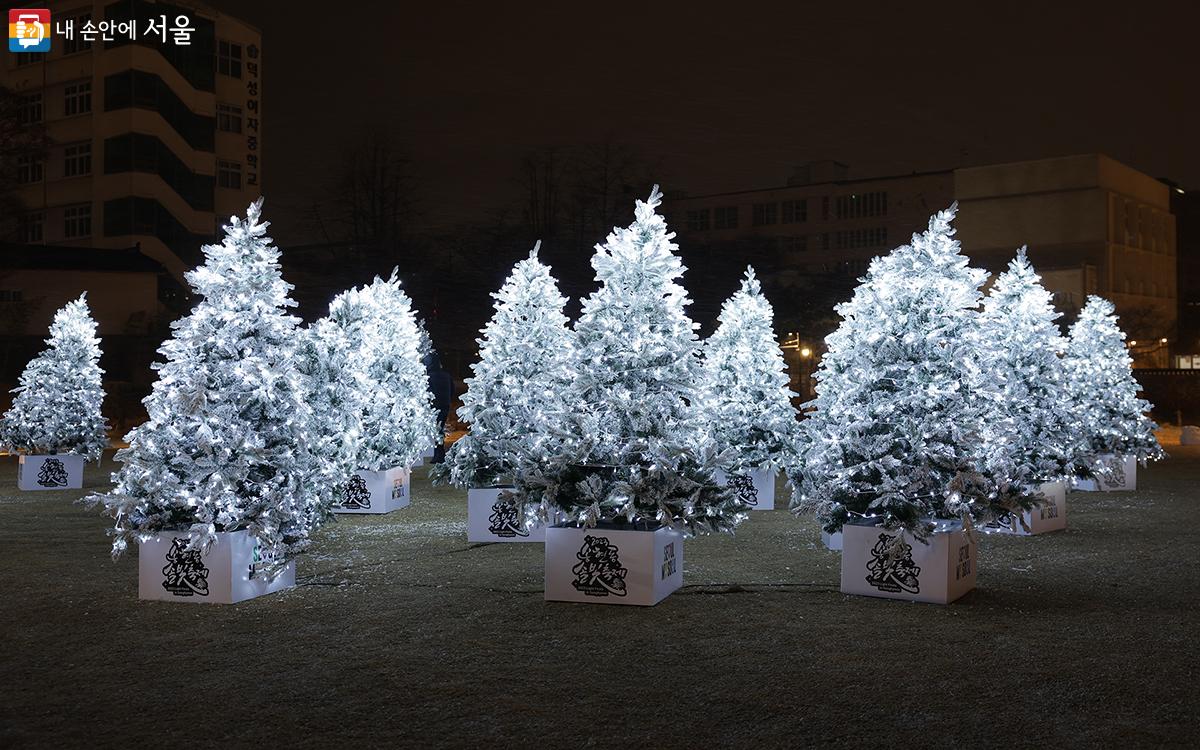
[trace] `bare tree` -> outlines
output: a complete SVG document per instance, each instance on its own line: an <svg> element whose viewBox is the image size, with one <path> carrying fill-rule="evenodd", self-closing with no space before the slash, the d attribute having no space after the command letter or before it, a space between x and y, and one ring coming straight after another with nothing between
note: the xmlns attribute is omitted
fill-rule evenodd
<svg viewBox="0 0 1200 750"><path fill-rule="evenodd" d="M357 244L382 246L398 244L409 227L413 213L414 203L409 161L388 135L377 131L368 133L346 152L343 170L336 186L334 217L326 217L344 226L347 239Z"/></svg>
<svg viewBox="0 0 1200 750"><path fill-rule="evenodd" d="M523 158L521 164L522 185L525 196L525 205L522 212L523 219L527 229L533 237L550 239L557 235L559 220L559 197L562 186L561 164L555 149L547 148L528 153Z"/></svg>

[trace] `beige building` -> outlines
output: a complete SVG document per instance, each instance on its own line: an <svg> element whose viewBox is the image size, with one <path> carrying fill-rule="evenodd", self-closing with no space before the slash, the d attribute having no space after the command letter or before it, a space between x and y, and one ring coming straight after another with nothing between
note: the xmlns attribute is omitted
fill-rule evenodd
<svg viewBox="0 0 1200 750"><path fill-rule="evenodd" d="M32 244L125 248L137 245L178 279L230 214L241 212L261 192L262 116L262 68L261 33L254 27L202 4L183 1L170 4L136 0L130 3L53 2L49 5L55 30L49 53L8 53L0 73L0 83L22 96L20 116L25 124L44 124L50 143L46 159L26 160L18 165L19 196L26 208L16 241Z"/></svg>

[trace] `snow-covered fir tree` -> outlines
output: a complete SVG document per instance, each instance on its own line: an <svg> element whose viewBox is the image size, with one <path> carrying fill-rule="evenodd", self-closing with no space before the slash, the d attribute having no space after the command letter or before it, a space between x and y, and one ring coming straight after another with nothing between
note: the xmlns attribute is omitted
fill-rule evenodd
<svg viewBox="0 0 1200 750"><path fill-rule="evenodd" d="M286 312L296 304L288 297L292 287L280 277L279 251L266 235L267 223L260 221L261 199L249 206L245 219L232 216L222 244L204 246L205 263L184 275L201 300L189 315L172 323L173 335L158 350L165 360L151 365L160 374L145 402L148 420L126 436L129 446L115 455L123 467L113 475L113 490L88 497L116 519L113 553L119 555L131 540L161 532L190 532L189 550L211 545L216 532L247 530L259 540L263 569L277 568L306 547L311 533L329 514L328 506L312 500L311 476L312 414L304 378L296 367L295 346L300 331L297 318Z"/></svg>
<svg viewBox="0 0 1200 750"><path fill-rule="evenodd" d="M103 398L100 342L96 335L96 324L90 315L85 293L59 310L54 317L44 351L28 363L13 392L17 394L11 407L0 420L0 445L10 451L34 454L71 453L83 455L89 460L98 460L107 445L107 424L100 411Z"/></svg>
<svg viewBox="0 0 1200 750"><path fill-rule="evenodd" d="M716 444L726 450L725 469L732 473L744 473L761 468L775 469L791 464L797 431L797 420L785 362L773 330L773 309L762 293L761 285L752 268L747 268L741 287L722 307L717 328L704 345L704 414Z"/></svg>
<svg viewBox="0 0 1200 750"><path fill-rule="evenodd" d="M372 284L342 292L331 304L328 318L344 330L349 342L353 366L359 369L358 381L364 390L356 398L360 402L358 469L377 471L414 465L437 438L437 425L427 374L422 361L422 336L410 301L394 271L388 280L376 277Z"/></svg>
<svg viewBox="0 0 1200 750"><path fill-rule="evenodd" d="M566 398L572 431L579 439L565 443L562 453L517 482L523 501L542 500L576 523L590 526L600 521L657 522L689 532L731 530L746 517L746 505L712 479L718 457L698 402L702 373L697 328L684 311L690 301L678 280L685 271L663 218L655 212L662 198L656 185L647 201L636 202L634 224L613 230L591 259L600 288L583 302L581 316L576 324L575 375Z"/></svg>
<svg viewBox="0 0 1200 750"><path fill-rule="evenodd" d="M828 350L815 374L817 398L808 405L814 410L802 424L803 438L800 461L792 475L794 511L815 510L824 529L834 532L853 516L870 517L889 528L905 528L921 539L932 530L928 518L972 518L983 521L1032 500L1000 493L975 454L983 432L985 401L976 395L988 390L973 337L986 271L969 267L950 226L957 206L933 215L926 231L884 257L874 259L851 300L835 308L844 321L826 340Z"/></svg>
<svg viewBox="0 0 1200 750"><path fill-rule="evenodd" d="M564 400L573 378L573 336L563 310L567 300L561 293L549 267L538 260L539 242L527 258L517 263L499 291L494 293L495 312L478 339L480 361L474 364L458 414L470 431L450 448L445 463L434 467L434 479L447 479L459 486L478 486L500 481L510 481L525 466L541 463L560 453L567 432Z"/></svg>
<svg viewBox="0 0 1200 750"><path fill-rule="evenodd" d="M357 468L360 441L359 428L361 404L358 400L366 389L361 381L364 375L359 368L352 365L353 353L344 330L326 317L308 326L297 341L296 362L305 387L311 412L306 446L308 502L318 508L328 508L341 501L347 489L346 478L353 475Z"/></svg>
<svg viewBox="0 0 1200 750"><path fill-rule="evenodd" d="M1022 246L1004 273L999 274L986 299L975 336L991 387L980 396L985 399L984 438L980 444L984 462L994 475L1025 486L1070 476L1078 449L1079 433L1074 424L1078 416L1065 396L1066 373L1062 357L1066 343L1055 321L1061 314L1054 309L1051 293L1044 289Z"/></svg>
<svg viewBox="0 0 1200 750"><path fill-rule="evenodd" d="M1162 458L1164 454L1154 434L1157 425L1147 416L1152 407L1148 401L1138 397L1140 388L1133 376L1131 358L1125 344L1125 334L1119 327L1112 303L1098 296L1089 296L1077 322L1070 327L1065 360L1068 382L1069 407L1076 416L1073 426L1084 437L1078 474L1093 474L1098 467L1096 458L1101 455L1134 456L1142 462Z"/></svg>

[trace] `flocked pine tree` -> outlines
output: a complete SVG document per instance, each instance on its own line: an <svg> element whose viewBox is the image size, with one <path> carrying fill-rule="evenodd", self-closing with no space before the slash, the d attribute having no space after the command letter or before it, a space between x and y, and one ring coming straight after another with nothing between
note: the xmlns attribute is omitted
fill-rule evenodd
<svg viewBox="0 0 1200 750"><path fill-rule="evenodd" d="M1141 462L1160 459L1164 454L1154 435L1156 425L1147 415L1152 405L1137 396L1140 388L1132 374L1132 361L1125 344L1125 334L1119 327L1112 302L1090 295L1075 324L1070 328L1065 360L1068 382L1069 406L1077 417L1075 427L1084 437L1078 474L1094 474L1099 465L1097 457L1104 454L1136 457Z"/></svg>
<svg viewBox="0 0 1200 750"><path fill-rule="evenodd" d="M826 340L828 350L816 372L817 398L808 405L815 409L802 424L803 438L800 461L792 476L794 511L815 510L824 529L835 532L852 517L870 517L889 528L905 528L921 539L931 531L930 518L989 519L1030 500L998 495L997 485L982 469L975 453L983 431L983 400L974 396L988 388L976 363L981 356L972 341L986 271L969 267L950 226L956 206L932 216L927 230L885 257L874 259L851 300L836 307L844 322Z"/></svg>
<svg viewBox="0 0 1200 750"><path fill-rule="evenodd" d="M685 272L663 218L655 212L662 197L656 185L647 201L637 201L633 225L613 230L591 260L601 287L583 302L581 316L576 324L575 374L566 398L571 427L578 440L565 444L562 453L517 484L524 500L543 500L574 522L589 526L601 521L662 523L688 532L733 529L746 515L746 505L712 480L718 458L697 401L702 372L696 326L684 311L690 300L677 280Z"/></svg>
<svg viewBox="0 0 1200 750"><path fill-rule="evenodd" d="M480 361L474 364L458 414L469 426L469 433L453 444L444 463L433 468L434 479L447 478L458 486L477 486L510 480L525 467L541 463L562 452L562 441L566 439L565 398L573 377L573 338L563 309L567 300L560 292L549 267L538 260L539 242L527 258L517 263L499 291L491 295L495 298L495 312L478 339Z"/></svg>
<svg viewBox="0 0 1200 750"><path fill-rule="evenodd" d="M748 268L739 291L723 304L717 328L704 345L704 414L716 444L725 451L724 468L730 472L745 473L761 468L777 469L794 462L787 457L793 452L797 430L796 412L792 404L787 369L773 330L773 311L752 268Z"/></svg>
<svg viewBox="0 0 1200 750"><path fill-rule="evenodd" d="M360 405L358 469L380 471L413 465L436 439L437 427L427 374L422 361L422 337L408 297L394 272L387 281L377 277L372 284L342 292L331 304L328 318L344 330L349 342L353 366L359 369L358 382L363 390L355 397Z"/></svg>
<svg viewBox="0 0 1200 750"><path fill-rule="evenodd" d="M83 455L88 460L98 460L107 444L107 425L101 413L103 395L102 372L98 363L101 355L95 321L91 318L84 294L57 312L50 327L47 348L30 362L20 377L13 404L0 421L0 445L11 451L33 454L74 453Z"/></svg>
<svg viewBox="0 0 1200 750"><path fill-rule="evenodd" d="M152 365L160 376L145 400L148 420L127 435L129 446L116 454L123 467L113 475L114 489L86 498L116 519L113 553L118 556L132 540L164 531L190 531L189 549L200 549L213 542L215 532L247 530L260 541L261 568L278 568L307 545L310 534L329 513L328 505L310 500L321 495L305 483L311 480L312 413L304 378L296 367L295 349L299 320L285 311L296 304L288 297L292 287L280 277L279 251L265 234L268 224L260 221L261 199L250 205L245 219L231 217L223 244L204 246L205 263L185 276L201 300L188 316L172 323L173 335L158 350L166 360Z"/></svg>
<svg viewBox="0 0 1200 750"><path fill-rule="evenodd" d="M1021 485L1032 485L1069 476L1078 450L1077 414L1065 396L1066 374L1062 358L1066 343L1055 321L1060 315L1052 305L1052 295L1043 287L1022 246L1004 273L1000 273L985 300L976 335L987 377L992 387L980 395L985 399L984 438L980 444L986 466L996 475Z"/></svg>

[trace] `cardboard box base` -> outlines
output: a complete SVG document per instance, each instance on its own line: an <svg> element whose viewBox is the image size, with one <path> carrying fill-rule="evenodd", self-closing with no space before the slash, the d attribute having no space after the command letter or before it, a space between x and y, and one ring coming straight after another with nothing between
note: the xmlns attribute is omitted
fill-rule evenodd
<svg viewBox="0 0 1200 750"><path fill-rule="evenodd" d="M1012 514L987 527L988 533L1005 533L1019 535L1029 535L1053 532L1065 529L1067 525L1066 506L1066 481L1055 481L1041 484L1035 489L1047 498L1047 503L1030 511L1025 511L1018 517Z"/></svg>
<svg viewBox="0 0 1200 750"><path fill-rule="evenodd" d="M18 489L24 491L81 489L85 459L82 455L69 453L49 455L20 455L18 465Z"/></svg>
<svg viewBox="0 0 1200 750"><path fill-rule="evenodd" d="M217 532L216 540L206 553L187 549L189 538L186 533L163 533L139 544L139 599L191 603L231 604L283 590L295 586L295 564L292 560L283 571L273 579L267 580L260 574L251 578L251 568L259 553L258 542L247 530L232 532Z"/></svg>
<svg viewBox="0 0 1200 750"><path fill-rule="evenodd" d="M653 530L642 530L606 525L590 528L556 525L545 529L545 600L550 601L565 601L582 603L653 606L683 585L683 535L663 527Z"/></svg>
<svg viewBox="0 0 1200 750"><path fill-rule="evenodd" d="M1086 492L1107 491L1131 491L1136 489L1137 459L1132 456L1116 456L1110 454L1099 456L1100 461L1109 467L1109 471L1105 476L1098 478L1076 478L1073 485L1073 489Z"/></svg>
<svg viewBox="0 0 1200 750"><path fill-rule="evenodd" d="M938 529L925 544L913 538L906 532L889 531L877 526L847 524L843 528L841 587L842 593L911 601L946 604L956 600L975 587L978 554L976 546L958 522L937 521ZM895 546L897 536L902 537Z"/></svg>
<svg viewBox="0 0 1200 750"><path fill-rule="evenodd" d="M474 488L468 491L468 542L489 543L518 543L527 542L542 543L545 539L545 526L523 528L521 521L517 516L517 509L515 503L500 498L500 494L511 487Z"/></svg>
<svg viewBox="0 0 1200 750"><path fill-rule="evenodd" d="M720 484L728 486L732 485L737 495L748 504L751 510L774 510L776 471L767 469L759 469L749 473L729 476L723 471L718 470L715 475L716 479Z"/></svg>
<svg viewBox="0 0 1200 750"><path fill-rule="evenodd" d="M384 514L408 506L410 502L410 470L406 468L394 468L382 471L359 470L347 485L342 504L333 506L333 512L339 514Z"/></svg>
<svg viewBox="0 0 1200 750"><path fill-rule="evenodd" d="M831 533L821 530L821 542L828 550L835 551L841 551L843 548L843 537L842 532L837 532Z"/></svg>

